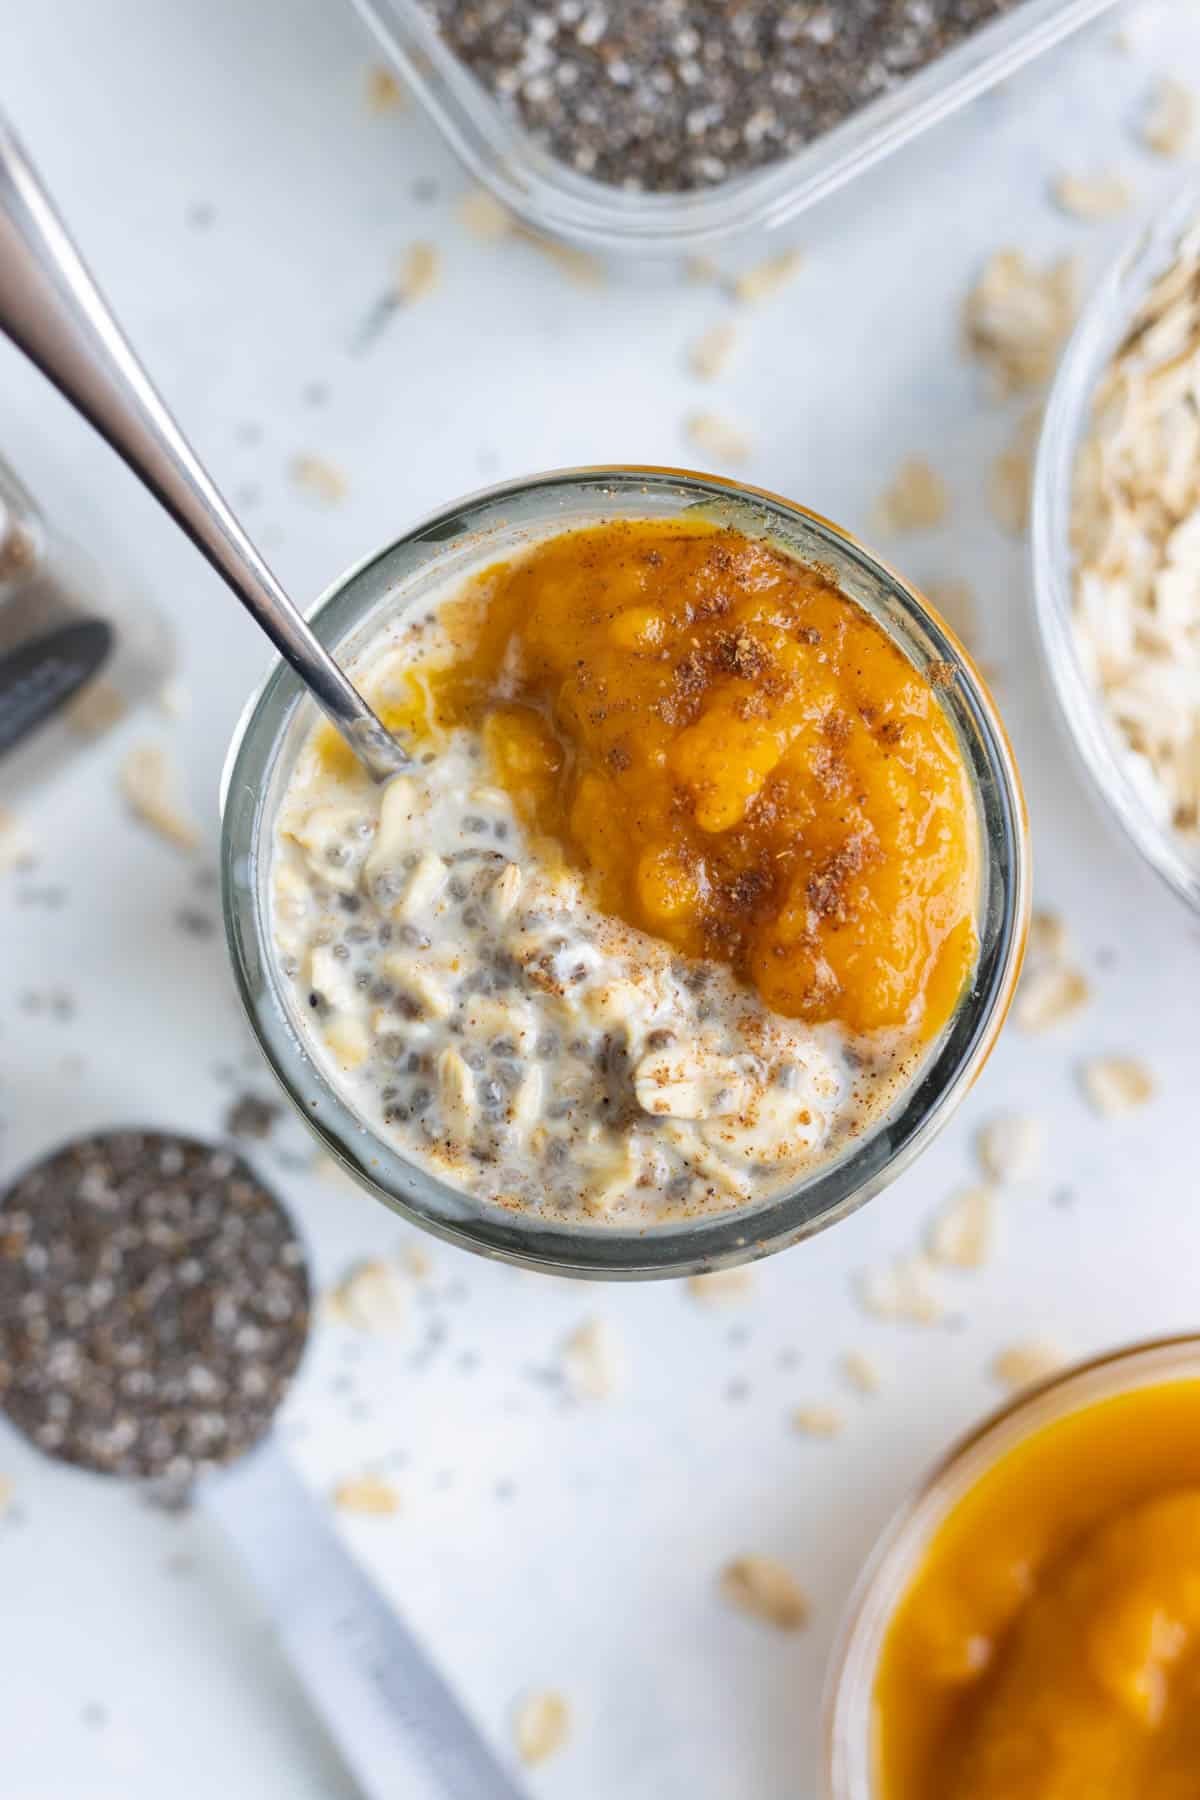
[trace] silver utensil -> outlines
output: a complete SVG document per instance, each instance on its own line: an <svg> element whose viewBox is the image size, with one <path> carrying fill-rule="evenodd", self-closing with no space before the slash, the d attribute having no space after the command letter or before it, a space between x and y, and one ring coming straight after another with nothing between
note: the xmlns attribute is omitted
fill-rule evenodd
<svg viewBox="0 0 1200 1800"><path fill-rule="evenodd" d="M114 449L198 547L278 649L375 779L385 781L410 759L317 638L260 555L172 418L95 284L12 129L0 117L0 328L38 367Z"/></svg>

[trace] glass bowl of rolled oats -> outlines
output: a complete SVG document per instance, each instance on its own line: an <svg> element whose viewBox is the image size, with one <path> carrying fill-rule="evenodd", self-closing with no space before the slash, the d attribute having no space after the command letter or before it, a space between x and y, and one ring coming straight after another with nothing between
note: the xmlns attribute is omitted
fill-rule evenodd
<svg viewBox="0 0 1200 1800"><path fill-rule="evenodd" d="M1125 247L1085 310L1062 360L1047 409L1035 477L1032 530L1037 619L1045 657L1061 714L1090 782L1121 830L1159 877L1194 910L1200 911L1200 186L1192 182Z"/></svg>
<svg viewBox="0 0 1200 1800"><path fill-rule="evenodd" d="M227 762L223 793L223 876L227 934L243 1003L277 1077L328 1152L375 1195L436 1233L480 1252L569 1275L634 1277L695 1273L781 1249L841 1217L887 1185L944 1122L986 1059L1012 997L1029 909L1026 828L1019 783L1003 728L968 656L914 591L839 528L774 496L682 471L619 467L535 476L456 503L351 570L320 601L313 620L412 755L408 768L381 788L371 782L281 664L251 700Z"/></svg>

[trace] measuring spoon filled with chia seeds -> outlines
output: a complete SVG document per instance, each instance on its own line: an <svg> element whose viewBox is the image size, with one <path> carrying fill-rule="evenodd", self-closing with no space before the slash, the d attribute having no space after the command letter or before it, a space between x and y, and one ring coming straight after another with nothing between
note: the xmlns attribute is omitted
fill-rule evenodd
<svg viewBox="0 0 1200 1800"><path fill-rule="evenodd" d="M79 1139L26 1170L0 1198L0 1410L38 1449L57 1459L100 1474L187 1491L223 1528L269 1610L282 1649L368 1800L521 1800L521 1792L408 1630L345 1551L270 1429L302 1358L310 1327L311 1291L305 1252L286 1212L245 1163L227 1150L172 1134L127 1129Z"/></svg>

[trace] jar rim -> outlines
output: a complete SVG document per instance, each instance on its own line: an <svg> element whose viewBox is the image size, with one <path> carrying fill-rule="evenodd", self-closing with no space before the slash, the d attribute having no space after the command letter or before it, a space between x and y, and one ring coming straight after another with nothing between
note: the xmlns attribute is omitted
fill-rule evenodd
<svg viewBox="0 0 1200 1800"><path fill-rule="evenodd" d="M1176 834L1155 818L1131 776L1103 699L1086 673L1076 643L1073 622L1074 568L1070 542L1071 499L1076 458L1101 376L1154 282L1167 271L1188 226L1200 223L1200 183L1193 174L1176 187L1166 204L1140 223L1126 239L1081 312L1057 367L1040 435L1033 479L1030 543L1035 624L1060 726L1096 800L1150 870L1194 912L1200 912L1200 865L1184 851Z"/></svg>
<svg viewBox="0 0 1200 1800"><path fill-rule="evenodd" d="M787 546L809 563L832 568L842 590L868 608L914 663L950 662L958 676L942 694L960 739L981 822L981 950L974 979L935 1049L892 1108L841 1156L764 1202L657 1226L551 1224L535 1216L489 1208L446 1186L388 1147L337 1094L291 1024L265 928L258 849L268 841L262 824L286 737L306 718L299 679L280 661L246 704L228 754L221 786L223 911L239 996L276 1077L333 1158L384 1202L442 1237L500 1259L588 1279L687 1275L751 1260L799 1240L856 1209L902 1171L945 1121L987 1058L1010 1004L1024 946L1029 906L1029 855L1023 798L1011 747L990 697L968 654L927 602L852 536L819 515L759 488L675 468L613 465L556 471L502 483L447 506L359 561L322 594L310 617L323 642L343 647L389 604L395 609L420 578L454 579L516 531L537 539L607 517L679 516L687 507Z"/></svg>

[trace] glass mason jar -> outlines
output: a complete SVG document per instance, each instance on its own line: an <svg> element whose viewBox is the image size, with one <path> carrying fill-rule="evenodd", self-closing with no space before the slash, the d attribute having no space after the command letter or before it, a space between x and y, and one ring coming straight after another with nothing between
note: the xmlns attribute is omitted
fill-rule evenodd
<svg viewBox="0 0 1200 1800"><path fill-rule="evenodd" d="M280 663L249 702L227 759L222 795L224 912L236 978L251 1024L281 1084L327 1149L370 1191L410 1219L446 1239L492 1256L566 1275L627 1278L681 1275L750 1260L799 1241L857 1208L904 1169L947 1119L983 1065L1003 1022L1020 966L1029 904L1027 829L1017 773L1003 728L972 662L941 621L910 587L847 534L819 517L772 495L712 477L671 470L622 467L553 472L504 485L458 502L363 561L325 592L312 617L316 631L344 662L353 660L385 619L419 607L473 570L555 532L611 518L674 517L693 509L829 570L845 594L865 607L917 668L950 663L957 677L941 688L973 789L980 830L979 956L975 975L946 1027L896 1104L861 1135L782 1193L732 1210L655 1226L550 1220L479 1204L413 1164L371 1130L338 1093L306 1045L272 949L267 886L273 819L314 712L291 671Z"/></svg>
<svg viewBox="0 0 1200 1800"><path fill-rule="evenodd" d="M1026 1440L1069 1415L1133 1390L1178 1381L1200 1381L1200 1337L1186 1335L1124 1347L1057 1374L1006 1404L954 1445L885 1528L860 1577L831 1665L826 1694L824 1800L881 1800L875 1770L873 1695L876 1671L889 1624L916 1574L927 1548L945 1519L986 1473Z"/></svg>
<svg viewBox="0 0 1200 1800"><path fill-rule="evenodd" d="M171 645L166 626L122 574L106 568L58 532L54 520L47 520L16 474L0 458L0 799L17 799L40 778L79 754L132 706L161 685L171 667Z"/></svg>

